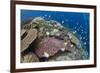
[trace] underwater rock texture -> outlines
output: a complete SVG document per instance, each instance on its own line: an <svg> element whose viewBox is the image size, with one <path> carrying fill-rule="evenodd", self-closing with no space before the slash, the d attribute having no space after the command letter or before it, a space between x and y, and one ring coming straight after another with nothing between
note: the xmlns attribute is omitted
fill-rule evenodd
<svg viewBox="0 0 100 73"><path fill-rule="evenodd" d="M22 63L33 62L39 62L39 60L37 56L33 53L29 53L21 57L21 61Z"/></svg>
<svg viewBox="0 0 100 73"><path fill-rule="evenodd" d="M39 42L37 45L37 47L35 51L37 55L41 58L42 57L46 57L45 53L48 54L48 58L50 56L52 56L60 50L62 51L69 50L74 46L71 46L71 44L68 40L65 45L65 42L62 40L60 40L53 37L47 37L45 38L40 41Z"/></svg>
<svg viewBox="0 0 100 73"><path fill-rule="evenodd" d="M73 60L81 60L88 59L87 56L87 55L84 50L81 49L83 48L79 49L78 49L74 47L72 51L71 52L67 51L61 52L61 51L55 54L54 56L50 57L48 61L59 61L70 60L68 61Z"/></svg>
<svg viewBox="0 0 100 73"><path fill-rule="evenodd" d="M37 62L41 60L41 58L47 59L42 61L55 61L72 60L81 60L88 59L88 54L87 52L83 47L81 42L76 35L73 34L72 31L71 31L58 22L53 20L46 21L46 20L41 17L37 17L33 19L32 20L32 21L27 24L24 25L21 30L21 53L25 51L26 50L30 50L25 52L28 52L26 53L30 52L34 52L34 54L32 53L27 54L23 56L21 56L22 63L23 62L34 62L38 61ZM31 47L31 48L28 47L32 46Z"/></svg>

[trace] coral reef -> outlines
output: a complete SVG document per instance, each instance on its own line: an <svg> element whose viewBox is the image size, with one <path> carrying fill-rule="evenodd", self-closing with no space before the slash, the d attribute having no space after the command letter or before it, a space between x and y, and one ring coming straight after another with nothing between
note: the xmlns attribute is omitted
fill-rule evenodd
<svg viewBox="0 0 100 73"><path fill-rule="evenodd" d="M22 63L31 62L48 61L55 61L72 60L81 60L88 59L88 54L87 52L83 47L81 42L76 35L73 34L72 31L71 31L58 22L54 20L48 20L48 21L44 19L41 17L37 17L33 19L29 22L30 23L24 24L24 25L21 29L21 61ZM23 52L27 52L27 54L22 55ZM30 53L31 52L33 53Z"/></svg>
<svg viewBox="0 0 100 73"><path fill-rule="evenodd" d="M39 62L39 60L37 56L33 53L27 53L29 54L25 54L25 55L21 57L21 61L22 63L33 62Z"/></svg>

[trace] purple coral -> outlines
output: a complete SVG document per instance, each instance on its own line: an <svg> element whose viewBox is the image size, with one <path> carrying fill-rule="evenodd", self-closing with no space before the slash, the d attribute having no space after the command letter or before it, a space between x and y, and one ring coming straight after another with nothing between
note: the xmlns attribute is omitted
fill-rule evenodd
<svg viewBox="0 0 100 73"><path fill-rule="evenodd" d="M37 47L35 51L38 56L38 57L43 58L41 57L45 57L49 58L47 57L52 56L60 50L64 48L66 49L64 50L68 50L71 46L70 47L71 44L68 40L68 44L66 44L66 47L64 43L66 43L62 40L60 40L53 37L47 37L43 39L37 44Z"/></svg>

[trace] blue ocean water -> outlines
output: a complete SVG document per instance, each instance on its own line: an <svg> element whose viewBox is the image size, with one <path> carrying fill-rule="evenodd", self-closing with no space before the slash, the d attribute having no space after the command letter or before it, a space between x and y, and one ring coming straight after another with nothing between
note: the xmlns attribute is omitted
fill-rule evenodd
<svg viewBox="0 0 100 73"><path fill-rule="evenodd" d="M54 20L59 22L64 26L70 29L74 32L76 32L74 34L78 35L78 37L82 42L85 50L86 49L89 55L90 51L89 53L90 50L90 47L89 42L90 44L89 40L90 42L89 37L89 31L90 33L89 29L89 25L90 23L89 22L90 18L90 14L89 13L75 12L65 12L51 11L44 11L30 10L21 10L21 19L22 23L24 21L26 21L30 19L34 19L36 17L42 17L46 20Z"/></svg>

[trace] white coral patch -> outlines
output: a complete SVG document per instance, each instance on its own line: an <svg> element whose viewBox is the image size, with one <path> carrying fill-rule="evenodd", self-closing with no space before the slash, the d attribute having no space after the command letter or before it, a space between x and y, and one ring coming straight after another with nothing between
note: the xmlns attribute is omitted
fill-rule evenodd
<svg viewBox="0 0 100 73"><path fill-rule="evenodd" d="M64 43L65 47L68 43L66 42Z"/></svg>
<svg viewBox="0 0 100 73"><path fill-rule="evenodd" d="M68 35L71 40L72 38L72 34L68 32Z"/></svg>
<svg viewBox="0 0 100 73"><path fill-rule="evenodd" d="M65 50L65 48L61 48L61 51L64 52Z"/></svg>
<svg viewBox="0 0 100 73"><path fill-rule="evenodd" d="M72 44L69 46L73 47L75 45Z"/></svg>
<svg viewBox="0 0 100 73"><path fill-rule="evenodd" d="M46 35L50 35L50 33L48 32L46 32Z"/></svg>
<svg viewBox="0 0 100 73"><path fill-rule="evenodd" d="M43 56L48 58L49 56L50 55L46 52L45 51Z"/></svg>

